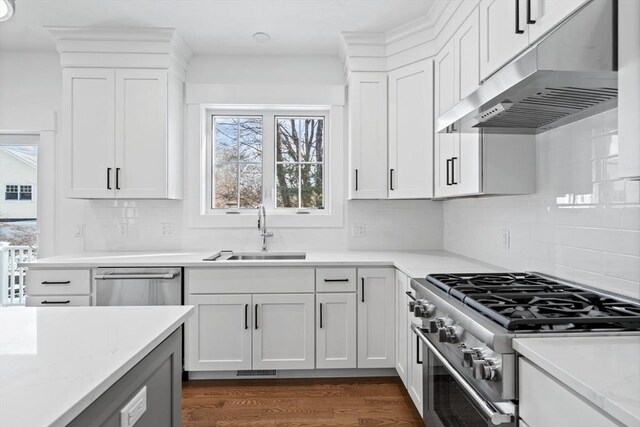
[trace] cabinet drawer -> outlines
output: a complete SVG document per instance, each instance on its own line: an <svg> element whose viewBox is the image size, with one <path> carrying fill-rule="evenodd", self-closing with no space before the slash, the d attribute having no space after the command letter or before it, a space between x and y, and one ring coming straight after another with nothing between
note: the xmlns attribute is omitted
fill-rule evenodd
<svg viewBox="0 0 640 427"><path fill-rule="evenodd" d="M316 292L355 292L356 288L356 268L320 268L316 270Z"/></svg>
<svg viewBox="0 0 640 427"><path fill-rule="evenodd" d="M532 427L558 426L577 427L613 427L617 425L603 413L584 400L568 388L524 358L519 358L519 380L520 416L526 424Z"/></svg>
<svg viewBox="0 0 640 427"><path fill-rule="evenodd" d="M39 270L29 269L26 274L26 291L28 295L62 295L85 294L90 294L91 290L90 270L69 270L65 269L55 270Z"/></svg>
<svg viewBox="0 0 640 427"><path fill-rule="evenodd" d="M64 307L73 306L90 306L90 296L73 296L58 295L54 296L26 296L26 307L55 307L60 306Z"/></svg>
<svg viewBox="0 0 640 427"><path fill-rule="evenodd" d="M193 269L186 269L186 292L190 294L222 294L231 293L235 294L250 293L314 293L314 268L266 268L254 267L242 268L235 268Z"/></svg>

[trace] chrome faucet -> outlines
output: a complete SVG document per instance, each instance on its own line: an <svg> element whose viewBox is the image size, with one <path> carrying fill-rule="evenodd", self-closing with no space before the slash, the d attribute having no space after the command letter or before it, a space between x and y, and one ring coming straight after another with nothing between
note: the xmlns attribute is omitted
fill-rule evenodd
<svg viewBox="0 0 640 427"><path fill-rule="evenodd" d="M258 209L258 229L260 230L260 234L262 239L262 245L261 252L267 252L267 237L272 237L273 233L267 231L266 210L263 204L260 204L257 209Z"/></svg>

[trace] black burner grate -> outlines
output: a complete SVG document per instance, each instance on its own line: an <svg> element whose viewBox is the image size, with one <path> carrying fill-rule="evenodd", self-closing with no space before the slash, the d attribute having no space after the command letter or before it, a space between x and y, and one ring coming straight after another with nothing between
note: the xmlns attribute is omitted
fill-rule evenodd
<svg viewBox="0 0 640 427"><path fill-rule="evenodd" d="M619 328L626 329L640 329L640 305L634 304L564 284L530 273L498 273L494 274L436 274L427 276L427 280L445 292L510 330L534 329L549 330Z"/></svg>

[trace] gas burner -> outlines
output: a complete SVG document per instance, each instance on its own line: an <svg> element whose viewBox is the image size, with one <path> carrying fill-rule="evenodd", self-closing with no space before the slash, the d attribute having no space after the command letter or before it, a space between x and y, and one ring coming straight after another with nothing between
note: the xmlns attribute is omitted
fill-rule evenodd
<svg viewBox="0 0 640 427"><path fill-rule="evenodd" d="M427 276L427 280L445 292L510 330L554 330L607 328L640 329L640 305L619 300L555 281L532 273L497 273L495 274L437 274Z"/></svg>

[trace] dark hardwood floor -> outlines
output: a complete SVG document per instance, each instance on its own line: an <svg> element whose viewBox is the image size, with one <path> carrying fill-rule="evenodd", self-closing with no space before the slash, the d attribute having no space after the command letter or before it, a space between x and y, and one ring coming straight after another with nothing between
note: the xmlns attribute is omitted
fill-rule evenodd
<svg viewBox="0 0 640 427"><path fill-rule="evenodd" d="M421 419L400 379L395 377L376 378L306 379L237 380L211 380L189 381L183 383L183 398L182 419L184 427L225 426L263 426L267 427L322 426L424 426Z"/></svg>

